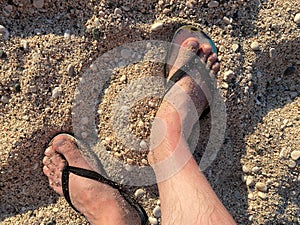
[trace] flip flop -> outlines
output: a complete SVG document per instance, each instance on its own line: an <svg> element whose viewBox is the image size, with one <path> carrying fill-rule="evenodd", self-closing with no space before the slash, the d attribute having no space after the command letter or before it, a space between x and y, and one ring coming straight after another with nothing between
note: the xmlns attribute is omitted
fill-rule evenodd
<svg viewBox="0 0 300 225"><path fill-rule="evenodd" d="M72 203L69 192L69 175L72 173L78 176L79 176L97 181L104 184L111 186L113 188L118 190L121 195L138 213L141 219L141 223L142 225L146 225L148 220L148 218L147 214L142 206L132 198L124 191L120 185L113 181L108 179L100 174L94 171L81 168L77 167L69 166L69 164L63 155L60 156L65 159L65 165L62 171L62 178L61 180L63 193L64 197L68 203L75 211L80 213L75 207ZM74 137L68 134L62 134L72 138L72 139L78 147L82 148L82 146L78 140ZM53 140L54 139L52 139L49 144L50 145L52 144ZM101 170L102 172L102 167Z"/></svg>
<svg viewBox="0 0 300 225"><path fill-rule="evenodd" d="M218 52L215 44L209 36L197 27L190 25L186 25L179 28L175 33L172 40L172 44L169 49L166 58L166 62L164 68L164 75L167 80L169 72L168 64L169 65L173 66L178 55L179 49L182 44L187 38L194 37L198 39L200 45L205 43L209 44L212 48L212 52L216 53ZM188 51L183 60L185 62L173 75L173 76L166 81L164 94L163 98L166 95L176 82L180 80L194 63L197 56L194 52ZM209 111L209 105L202 114L200 118L204 117ZM209 85L209 82L206 83Z"/></svg>

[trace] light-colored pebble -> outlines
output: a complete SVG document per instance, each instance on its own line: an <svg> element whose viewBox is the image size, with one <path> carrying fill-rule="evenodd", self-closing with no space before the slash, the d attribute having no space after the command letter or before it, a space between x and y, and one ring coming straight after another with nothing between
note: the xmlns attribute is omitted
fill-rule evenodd
<svg viewBox="0 0 300 225"><path fill-rule="evenodd" d="M33 6L38 9L39 9L43 8L44 4L44 0L33 0Z"/></svg>
<svg viewBox="0 0 300 225"><path fill-rule="evenodd" d="M161 216L161 210L160 206L157 205L153 210L153 214L156 218L160 218Z"/></svg>
<svg viewBox="0 0 300 225"><path fill-rule="evenodd" d="M5 95L1 96L1 99L0 99L2 103L7 104L9 102L9 98L6 96Z"/></svg>
<svg viewBox="0 0 300 225"><path fill-rule="evenodd" d="M27 41L28 40L21 40L21 46L25 49L23 50L28 50L29 49L29 45Z"/></svg>
<svg viewBox="0 0 300 225"><path fill-rule="evenodd" d="M116 15L121 15L122 14L122 10L119 8L115 8L114 13Z"/></svg>
<svg viewBox="0 0 300 225"><path fill-rule="evenodd" d="M146 149L147 148L147 144L143 139L140 143L140 147L144 149Z"/></svg>
<svg viewBox="0 0 300 225"><path fill-rule="evenodd" d="M208 7L211 8L215 8L219 6L219 2L217 1L212 1L208 3Z"/></svg>
<svg viewBox="0 0 300 225"><path fill-rule="evenodd" d="M266 192L267 190L268 189L266 184L262 182L258 182L255 184L255 188L260 191L262 192Z"/></svg>
<svg viewBox="0 0 300 225"><path fill-rule="evenodd" d="M71 64L69 64L67 68L67 72L69 76L73 76L74 74L74 66Z"/></svg>
<svg viewBox="0 0 300 225"><path fill-rule="evenodd" d="M300 24L300 13L297 13L294 18L294 22L298 24Z"/></svg>
<svg viewBox="0 0 300 225"><path fill-rule="evenodd" d="M223 18L223 22L227 24L231 24L232 22L232 18L229 18L225 16Z"/></svg>
<svg viewBox="0 0 300 225"><path fill-rule="evenodd" d="M159 224L158 223L158 220L154 217L149 217L148 219L150 224L155 225Z"/></svg>
<svg viewBox="0 0 300 225"><path fill-rule="evenodd" d="M138 198L143 196L145 193L146 192L142 189L137 189L134 194L136 198L137 197Z"/></svg>
<svg viewBox="0 0 300 225"><path fill-rule="evenodd" d="M59 211L59 208L55 207L51 210L56 213L57 212Z"/></svg>
<svg viewBox="0 0 300 225"><path fill-rule="evenodd" d="M244 173L249 173L250 171L249 167L245 165L244 166L243 164L242 169Z"/></svg>
<svg viewBox="0 0 300 225"><path fill-rule="evenodd" d="M141 160L142 164L147 165L148 163L149 162L145 159L143 159Z"/></svg>
<svg viewBox="0 0 300 225"><path fill-rule="evenodd" d="M152 23L150 30L155 32L161 30L162 29L164 24L162 23L164 22L157 22L153 24Z"/></svg>
<svg viewBox="0 0 300 225"><path fill-rule="evenodd" d="M233 45L232 43L232 49L235 53L239 48L239 44L234 43Z"/></svg>
<svg viewBox="0 0 300 225"><path fill-rule="evenodd" d="M246 180L246 185L248 186L252 186L254 183L254 178L252 176L248 176Z"/></svg>
<svg viewBox="0 0 300 225"><path fill-rule="evenodd" d="M255 197L253 193L249 193L248 195L248 199L253 200L255 200Z"/></svg>
<svg viewBox="0 0 300 225"><path fill-rule="evenodd" d="M252 168L252 172L255 173L259 172L261 169L260 167L255 166Z"/></svg>
<svg viewBox="0 0 300 225"><path fill-rule="evenodd" d="M267 198L267 194L263 192L259 191L257 194L260 198L264 200L265 199Z"/></svg>
<svg viewBox="0 0 300 225"><path fill-rule="evenodd" d="M294 150L291 154L291 158L295 161L299 159L300 157L300 151L296 150Z"/></svg>
<svg viewBox="0 0 300 225"><path fill-rule="evenodd" d="M120 79L121 82L123 82L127 80L127 79L126 75L122 75Z"/></svg>
<svg viewBox="0 0 300 225"><path fill-rule="evenodd" d="M258 42L257 41L253 41L255 42L252 42L250 46L252 50L256 51L260 50L260 47Z"/></svg>
<svg viewBox="0 0 300 225"><path fill-rule="evenodd" d="M296 166L296 162L293 160L289 160L288 159L287 164L290 168L295 168Z"/></svg>
<svg viewBox="0 0 300 225"><path fill-rule="evenodd" d="M224 72L224 76L223 77L224 81L228 81L232 79L233 77L234 79L234 71L230 70Z"/></svg>
<svg viewBox="0 0 300 225"><path fill-rule="evenodd" d="M228 89L229 87L228 83L224 82L223 82L221 86L223 89Z"/></svg>
<svg viewBox="0 0 300 225"><path fill-rule="evenodd" d="M9 38L9 32L6 27L5 27L1 25L0 26L0 40L2 36L3 37L5 41L6 40Z"/></svg>
<svg viewBox="0 0 300 225"><path fill-rule="evenodd" d="M52 98L54 99L58 98L58 97L60 93L60 88L59 87L55 87L52 91Z"/></svg>
<svg viewBox="0 0 300 225"><path fill-rule="evenodd" d="M71 38L71 31L70 30L66 30L64 33L64 38L68 40Z"/></svg>
<svg viewBox="0 0 300 225"><path fill-rule="evenodd" d="M270 58L275 58L277 55L276 49L274 48L270 48L269 53Z"/></svg>
<svg viewBox="0 0 300 225"><path fill-rule="evenodd" d="M130 11L130 8L126 6L121 6L122 9L127 12Z"/></svg>

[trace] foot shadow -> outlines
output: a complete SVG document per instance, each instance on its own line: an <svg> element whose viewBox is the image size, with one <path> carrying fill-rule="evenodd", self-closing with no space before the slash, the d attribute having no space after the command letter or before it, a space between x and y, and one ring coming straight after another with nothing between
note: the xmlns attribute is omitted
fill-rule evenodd
<svg viewBox="0 0 300 225"><path fill-rule="evenodd" d="M57 201L58 197L49 186L47 177L43 175L42 167L43 168L42 161L45 149L48 143L57 132L61 132L62 129L57 127L46 127L41 130L37 130L30 135L20 139L13 144L12 149L8 155L7 163L1 165L0 171L1 175L0 186L0 194L1 198L0 209L0 221L3 221L5 218L35 210L35 209L55 203Z"/></svg>

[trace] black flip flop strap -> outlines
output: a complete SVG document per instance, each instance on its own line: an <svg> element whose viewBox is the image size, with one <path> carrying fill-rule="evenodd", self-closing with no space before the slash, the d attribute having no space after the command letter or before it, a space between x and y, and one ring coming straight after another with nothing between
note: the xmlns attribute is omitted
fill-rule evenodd
<svg viewBox="0 0 300 225"><path fill-rule="evenodd" d="M177 81L179 81L187 72L197 56L196 54L190 58L187 63L177 70L167 82L166 81L164 93L163 97L167 94Z"/></svg>
<svg viewBox="0 0 300 225"><path fill-rule="evenodd" d="M72 203L71 200L69 192L69 174L72 173L78 176L91 179L108 185L118 190L123 197L130 205L136 209L141 219L142 225L144 225L147 223L148 219L147 213L145 211L142 206L124 192L118 184L104 177L100 174L94 171L88 170L82 168L74 167L66 165L63 169L62 174L62 187L64 196L66 200L69 204L75 211L79 212Z"/></svg>

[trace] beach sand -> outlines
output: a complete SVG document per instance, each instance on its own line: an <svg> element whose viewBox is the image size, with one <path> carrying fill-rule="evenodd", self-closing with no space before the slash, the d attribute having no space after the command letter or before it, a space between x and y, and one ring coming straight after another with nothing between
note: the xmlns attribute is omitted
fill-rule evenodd
<svg viewBox="0 0 300 225"><path fill-rule="evenodd" d="M155 46L155 41L170 41L177 28L185 24L192 24L199 27L209 34L216 44L221 67L217 80L218 90L226 110L219 114L226 126L220 131L221 145L214 151L216 159L206 167L204 172L219 197L239 224L288 224L300 224L300 136L300 73L300 31L296 16L300 11L300 2L296 0L255 1L251 0L211 1L207 0L171 1L166 0L108 1L96 1L0 0L0 100L0 224L61 225L88 224L84 217L77 213L49 187L47 179L42 172L43 153L48 143L56 134L65 132L73 134L90 143L98 138L108 156L120 161L130 173L129 166L149 168L146 156L150 129L159 101L157 97L135 98L151 90L154 95L162 90L156 78L163 76L163 62L149 62L146 57L163 58L163 46ZM126 190L133 194L138 190L137 199L145 208L150 217L154 217L153 210L160 203L156 186L153 182L143 186L143 174L135 180L137 186L126 185ZM211 131L216 123L213 112L200 121L200 137L194 149L198 161L203 156L207 143L214 140ZM103 156L102 161L112 179L125 183L133 178ZM122 111L131 110L127 117L114 116L117 109ZM104 73L108 80L93 75L94 71ZM123 134L132 146L122 143ZM157 54L157 50L162 55L147 56L148 52ZM122 127L124 117L128 122L127 127ZM106 70L105 65L112 66L112 70ZM99 79L104 86L100 91ZM99 157L104 153L95 152ZM159 216L156 223L161 224Z"/></svg>

